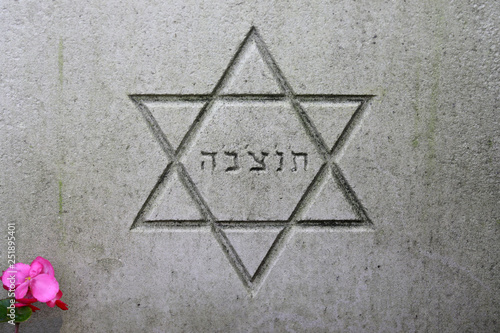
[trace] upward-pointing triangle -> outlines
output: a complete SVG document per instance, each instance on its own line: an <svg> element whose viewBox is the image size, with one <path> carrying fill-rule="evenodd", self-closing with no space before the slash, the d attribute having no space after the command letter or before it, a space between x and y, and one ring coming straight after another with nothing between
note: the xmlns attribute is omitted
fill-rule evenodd
<svg viewBox="0 0 500 333"><path fill-rule="evenodd" d="M329 149L332 149L350 120L356 111L360 106L362 102L345 102L323 101L304 101L306 102L301 102L301 104L321 135Z"/></svg>
<svg viewBox="0 0 500 333"><path fill-rule="evenodd" d="M168 175L162 188L159 188L159 193L152 204L149 212L146 216L146 221L198 221L203 220L203 217L199 211L196 204L179 178L177 171L173 171Z"/></svg>
<svg viewBox="0 0 500 333"><path fill-rule="evenodd" d="M242 230L227 228L223 230L243 263L250 275L253 276L270 249L281 229L265 229L257 230L253 229L247 230Z"/></svg>
<svg viewBox="0 0 500 333"><path fill-rule="evenodd" d="M195 101L167 101L147 101L143 103L150 111L175 151L176 150L187 132L199 113L205 102Z"/></svg>
<svg viewBox="0 0 500 333"><path fill-rule="evenodd" d="M228 76L225 80L221 89L220 94L280 94L283 92L273 72L264 60L256 44L255 35L251 35L245 42L228 71Z"/></svg>
<svg viewBox="0 0 500 333"><path fill-rule="evenodd" d="M360 220L350 203L339 186L332 177L331 170L328 168L323 171L322 179L319 180L318 185L303 215L302 220L338 221L355 220Z"/></svg>

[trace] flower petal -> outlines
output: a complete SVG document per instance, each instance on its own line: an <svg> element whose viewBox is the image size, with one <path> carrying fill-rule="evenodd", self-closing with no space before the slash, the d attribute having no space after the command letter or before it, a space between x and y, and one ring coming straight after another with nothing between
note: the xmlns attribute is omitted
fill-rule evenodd
<svg viewBox="0 0 500 333"><path fill-rule="evenodd" d="M57 281L54 277L47 274L40 274L35 277L31 279L30 288L31 286L31 291L33 295L38 301L43 302L47 302L52 300L56 295L59 290L59 285Z"/></svg>
<svg viewBox="0 0 500 333"><path fill-rule="evenodd" d="M19 303L15 303L14 307L15 305L16 309L18 307L22 307L29 306L29 304Z"/></svg>
<svg viewBox="0 0 500 333"><path fill-rule="evenodd" d="M28 292L24 297L24 299L35 299L35 300L37 299L32 296L34 295L32 295L30 290L28 290Z"/></svg>
<svg viewBox="0 0 500 333"><path fill-rule="evenodd" d="M35 298L29 298L25 297L25 298L16 299L16 303L17 302L25 304L29 304L39 301Z"/></svg>
<svg viewBox="0 0 500 333"><path fill-rule="evenodd" d="M59 300L56 300L55 302L58 307L63 310L68 310L67 304L66 304L63 302Z"/></svg>
<svg viewBox="0 0 500 333"><path fill-rule="evenodd" d="M28 304L28 305L32 310L34 312L38 311L39 310L41 309L31 304Z"/></svg>
<svg viewBox="0 0 500 333"><path fill-rule="evenodd" d="M37 301L36 299L31 299L34 301L26 302L19 302L21 300L16 300L16 301L20 303L15 303L15 307L23 307L27 306L31 308L33 312L34 312L41 309L31 304Z"/></svg>
<svg viewBox="0 0 500 333"><path fill-rule="evenodd" d="M39 262L37 262L33 261L30 267L29 275L30 277L34 277L41 273L43 268L43 265Z"/></svg>
<svg viewBox="0 0 500 333"><path fill-rule="evenodd" d="M22 283L18 286L16 287L15 292L15 298L17 299L21 299L26 295L28 291L29 283L27 280L26 282Z"/></svg>
<svg viewBox="0 0 500 333"><path fill-rule="evenodd" d="M32 276L30 271L30 276L33 277L39 274L47 274L50 276L54 277L54 270L52 264L46 259L40 256L38 256L31 264L31 268L34 274L35 273L37 274Z"/></svg>
<svg viewBox="0 0 500 333"><path fill-rule="evenodd" d="M10 277L15 276L15 285L16 287L25 282L27 276L28 277L29 276L30 266L23 263L15 263L14 268L10 268L3 272L2 279L3 285L8 289L11 284L11 280L9 280Z"/></svg>
<svg viewBox="0 0 500 333"><path fill-rule="evenodd" d="M61 290L59 290L56 295L53 299L45 303L50 307L51 307L51 308L55 306L58 299L59 300L62 296L63 294Z"/></svg>

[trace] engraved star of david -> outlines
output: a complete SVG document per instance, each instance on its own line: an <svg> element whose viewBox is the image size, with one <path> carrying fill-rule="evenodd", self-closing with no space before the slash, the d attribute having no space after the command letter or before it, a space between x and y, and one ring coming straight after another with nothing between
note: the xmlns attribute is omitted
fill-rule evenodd
<svg viewBox="0 0 500 333"><path fill-rule="evenodd" d="M373 95L299 95L294 93L255 27L252 27L211 93L200 95L129 95L139 109L168 159L168 164L137 215L131 229L137 231L194 228L209 228L246 288L252 295L256 293L295 230L307 228L351 228L368 229L373 226L365 210L337 164L337 160L355 126L358 122Z"/></svg>

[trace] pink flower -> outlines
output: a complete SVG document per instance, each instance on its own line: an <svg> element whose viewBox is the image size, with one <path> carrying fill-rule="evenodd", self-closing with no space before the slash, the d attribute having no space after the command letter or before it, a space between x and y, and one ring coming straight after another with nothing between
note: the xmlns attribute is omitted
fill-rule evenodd
<svg viewBox="0 0 500 333"><path fill-rule="evenodd" d="M68 310L67 304L63 303L65 302L60 301L60 299L63 295L62 291L60 290L59 290L56 295L56 297L52 300L45 303L50 307L54 307L56 304L60 309L64 310Z"/></svg>
<svg viewBox="0 0 500 333"><path fill-rule="evenodd" d="M11 278L15 276L15 299L22 299L29 293L37 300L41 302L48 302L54 300L59 290L59 285L54 276L54 270L50 262L42 257L39 256L29 265L21 263L16 263L13 269L10 268L3 272L2 278L3 286L8 288L11 284Z"/></svg>

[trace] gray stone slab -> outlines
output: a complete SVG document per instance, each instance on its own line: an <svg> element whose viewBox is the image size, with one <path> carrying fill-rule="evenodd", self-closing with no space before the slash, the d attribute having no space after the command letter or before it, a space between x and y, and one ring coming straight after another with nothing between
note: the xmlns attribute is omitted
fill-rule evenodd
<svg viewBox="0 0 500 333"><path fill-rule="evenodd" d="M17 260L29 263L39 254L53 263L69 312L45 307L20 329L72 332L490 332L499 330L500 294L499 124L500 68L500 5L493 0L478 4L463 0L423 2L339 1L335 2L199 1L157 2L107 1L6 2L0 5L1 38L0 119L0 203L5 235L7 222L16 221ZM3 239L0 252L6 266L7 243ZM8 333L13 328L4 324L0 329Z"/></svg>

